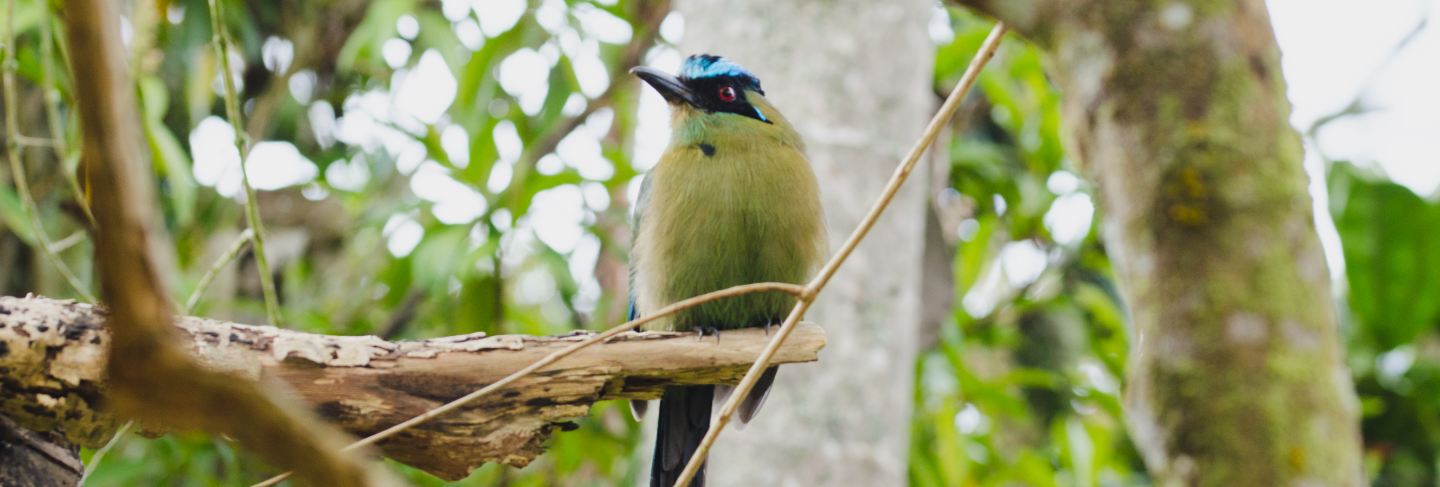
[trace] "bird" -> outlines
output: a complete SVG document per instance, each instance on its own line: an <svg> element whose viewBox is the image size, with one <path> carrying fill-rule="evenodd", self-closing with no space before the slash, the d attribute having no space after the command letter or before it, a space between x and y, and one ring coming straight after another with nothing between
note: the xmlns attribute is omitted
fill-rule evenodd
<svg viewBox="0 0 1440 487"><path fill-rule="evenodd" d="M645 176L635 205L630 266L631 291L630 316L632 320L680 300L729 287L758 282L805 283L820 267L827 252L826 232L816 176L807 157L802 137L766 96L757 77L739 65L721 56L698 54L685 58L677 76L651 67L637 66L630 71L660 94L670 107L671 137L657 164ZM672 487L709 429L712 411L728 397L730 386L692 385L667 387L662 394L650 486ZM693 332L704 336L730 329L779 325L796 304L796 298L783 292L750 293L706 303L648 323L643 330ZM779 368L770 366L738 408L740 424L748 423L763 403ZM647 402L633 401L632 408L638 418L643 415ZM689 485L704 485L704 464Z"/></svg>

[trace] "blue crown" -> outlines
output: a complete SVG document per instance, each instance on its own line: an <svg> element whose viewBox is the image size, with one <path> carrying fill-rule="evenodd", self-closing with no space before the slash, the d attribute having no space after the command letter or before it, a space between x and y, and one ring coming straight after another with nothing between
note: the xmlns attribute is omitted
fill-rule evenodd
<svg viewBox="0 0 1440 487"><path fill-rule="evenodd" d="M688 80L694 80L710 78L732 78L740 81L743 86L763 94L758 78L741 66L719 56L704 54L688 56L683 63L679 73L680 78Z"/></svg>

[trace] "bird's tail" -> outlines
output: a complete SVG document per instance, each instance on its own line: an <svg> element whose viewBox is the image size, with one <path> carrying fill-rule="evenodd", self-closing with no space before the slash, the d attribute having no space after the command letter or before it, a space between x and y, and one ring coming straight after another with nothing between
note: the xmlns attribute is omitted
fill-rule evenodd
<svg viewBox="0 0 1440 487"><path fill-rule="evenodd" d="M710 426L711 410L715 386L703 385L699 386L683 386L666 388L660 403L659 418L651 476L650 487L673 487L690 458L694 454ZM702 463L701 467L689 485L693 487L704 487L706 465Z"/></svg>

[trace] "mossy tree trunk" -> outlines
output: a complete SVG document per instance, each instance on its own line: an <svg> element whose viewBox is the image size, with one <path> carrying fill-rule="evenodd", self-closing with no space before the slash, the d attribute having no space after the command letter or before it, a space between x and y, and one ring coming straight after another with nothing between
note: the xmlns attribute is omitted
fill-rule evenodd
<svg viewBox="0 0 1440 487"><path fill-rule="evenodd" d="M1298 137L1287 121L1290 112L1269 17L1262 0L1222 1L1182 0L1166 2L1028 0L963 0L967 4L1007 22L1047 51L1051 75L1063 92L1065 124L1072 154L1099 187L1104 236L1136 329L1126 399L1131 434L1159 485L1355 485L1363 483L1355 392L1343 363L1325 262L1314 227Z"/></svg>

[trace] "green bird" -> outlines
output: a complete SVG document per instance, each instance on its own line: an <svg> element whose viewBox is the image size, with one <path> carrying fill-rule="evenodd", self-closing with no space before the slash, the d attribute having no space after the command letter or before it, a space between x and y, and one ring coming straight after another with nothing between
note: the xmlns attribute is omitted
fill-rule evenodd
<svg viewBox="0 0 1440 487"><path fill-rule="evenodd" d="M783 115L767 101L758 79L739 65L715 55L694 55L685 60L678 76L642 66L631 71L659 92L670 105L672 134L666 151L645 179L636 205L631 260L631 319L684 299L738 285L770 281L804 284L819 268L828 250L816 178L805 154L803 140ZM730 387L704 385L670 387L663 392L650 485L672 487L709 427L713 405L725 401ZM745 327L765 327L781 323L795 304L795 298L785 293L752 293L705 304L650 323L645 330L694 331L704 334ZM749 421L763 402L778 369L770 367L738 409L741 424ZM690 485L704 485L704 467ZM637 416L643 414L645 402L632 402Z"/></svg>

